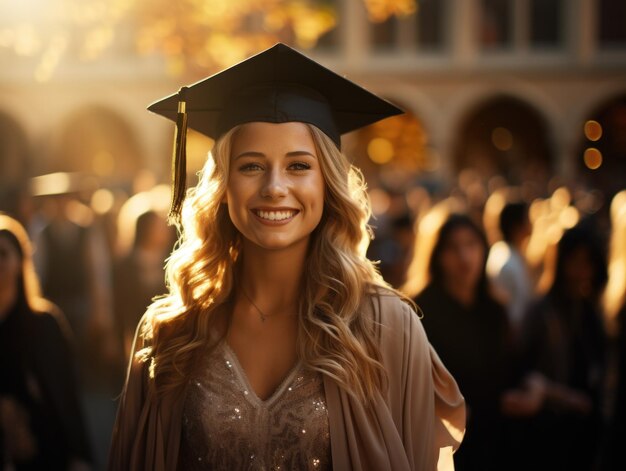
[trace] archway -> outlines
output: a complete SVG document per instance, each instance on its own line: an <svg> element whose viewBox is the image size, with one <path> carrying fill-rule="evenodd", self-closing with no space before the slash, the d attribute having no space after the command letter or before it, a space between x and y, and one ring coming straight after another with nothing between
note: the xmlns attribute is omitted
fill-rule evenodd
<svg viewBox="0 0 626 471"><path fill-rule="evenodd" d="M143 153L135 132L132 127L123 116L112 110L103 106L93 105L79 109L66 119L54 141L53 145L52 158L43 172L63 171L78 172L94 175L113 184L128 184L144 166L143 161Z"/></svg>
<svg viewBox="0 0 626 471"><path fill-rule="evenodd" d="M453 151L453 169L457 174L466 169L473 169L486 179L497 175L502 176L511 184L517 185L527 181L544 184L549 180L553 165L553 151L550 144L548 125L542 114L529 104L515 97L504 95L494 97L480 104L467 113L459 128Z"/></svg>

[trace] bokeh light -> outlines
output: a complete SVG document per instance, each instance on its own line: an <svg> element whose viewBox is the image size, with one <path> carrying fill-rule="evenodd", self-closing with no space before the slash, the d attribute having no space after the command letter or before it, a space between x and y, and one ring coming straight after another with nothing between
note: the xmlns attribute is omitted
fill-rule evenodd
<svg viewBox="0 0 626 471"><path fill-rule="evenodd" d="M592 120L588 120L584 126L584 132L587 139L591 141L598 141L602 137L603 131L602 127L598 121Z"/></svg>
<svg viewBox="0 0 626 471"><path fill-rule="evenodd" d="M491 138L494 146L499 150L503 151L507 151L511 149L513 145L513 137L511 132L507 129L503 127L496 127L492 132Z"/></svg>
<svg viewBox="0 0 626 471"><path fill-rule="evenodd" d="M603 160L602 153L598 149L594 148L587 148L584 153L584 162L587 168L592 169L590 170L595 170L601 167Z"/></svg>
<svg viewBox="0 0 626 471"><path fill-rule="evenodd" d="M380 138L375 138L370 141L367 147L367 152L370 159L374 162L378 164L383 164L387 163L393 159L394 153L394 148L392 143L387 139L379 137Z"/></svg>

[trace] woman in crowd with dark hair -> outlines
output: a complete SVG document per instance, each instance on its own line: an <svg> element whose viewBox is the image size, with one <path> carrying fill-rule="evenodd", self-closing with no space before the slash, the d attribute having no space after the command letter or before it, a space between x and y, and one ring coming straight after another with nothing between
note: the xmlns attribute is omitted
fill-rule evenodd
<svg viewBox="0 0 626 471"><path fill-rule="evenodd" d="M468 411L467 432L459 451L454 455L456 470L496 470L506 469L501 453L504 425L500 410L500 399L503 392L511 385L513 380L511 334L506 311L491 293L485 269L488 248L486 239L480 227L467 215L453 213L443 220L438 232L433 232L432 251L429 255L419 247L415 248L415 257L426 257L429 261L426 287L417 294L414 299L423 314L422 322L431 343L457 381L466 400ZM408 284L412 276L420 276L416 273L409 273Z"/></svg>
<svg viewBox="0 0 626 471"><path fill-rule="evenodd" d="M507 411L519 417L517 434L514 441L517 469L553 470L558 469L590 471L597 463L602 426L602 403L604 387L606 337L599 302L607 277L606 257L603 243L588 222L566 231L558 243L552 281L549 289L530 309L522 326L520 343L521 367L525 378L524 389L510 394L505 403Z"/></svg>
<svg viewBox="0 0 626 471"><path fill-rule="evenodd" d="M24 228L18 221L6 215L0 215L0 465L3 469L28 470L88 470L91 457L81 407L79 403L69 329L61 311L40 296L39 285L33 266L30 241Z"/></svg>
<svg viewBox="0 0 626 471"><path fill-rule="evenodd" d="M429 471L449 464L464 430L464 403L454 380L431 348L410 302L390 288L364 253L371 236L367 225L371 212L362 177L340 150L340 135L401 111L281 43L273 47L149 107L170 119L177 118L177 129L185 130L185 122L217 140L197 185L183 201L184 185L175 177L173 220L182 206L181 237L166 266L169 293L152 304L141 322L114 432L110 464L111 470L302 469ZM178 139L176 163L180 164L184 147Z"/></svg>

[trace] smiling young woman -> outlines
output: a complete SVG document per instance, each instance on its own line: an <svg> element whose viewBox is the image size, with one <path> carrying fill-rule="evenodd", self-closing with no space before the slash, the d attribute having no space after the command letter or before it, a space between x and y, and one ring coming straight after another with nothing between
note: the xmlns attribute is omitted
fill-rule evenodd
<svg viewBox="0 0 626 471"><path fill-rule="evenodd" d="M324 181L315 144L308 125L297 122L275 123L252 122L241 125L235 132L232 151L232 170L229 176L225 200L231 221L243 236L243 244L256 244L259 248L289 250L296 259L303 260L310 235L321 220L324 202Z"/></svg>
<svg viewBox="0 0 626 471"><path fill-rule="evenodd" d="M401 112L397 108L285 46L280 44L149 108L173 120L180 95L187 95L178 121L217 139L196 188L190 189L184 202L175 195L173 208L182 207L180 241L165 268L170 294L152 303L140 324L119 409L110 456L110 469L324 469L429 470L451 465L451 455L464 435L465 404L455 382L430 346L411 303L388 286L363 251L372 236L368 226L370 207L361 174L340 151L340 134Z"/></svg>

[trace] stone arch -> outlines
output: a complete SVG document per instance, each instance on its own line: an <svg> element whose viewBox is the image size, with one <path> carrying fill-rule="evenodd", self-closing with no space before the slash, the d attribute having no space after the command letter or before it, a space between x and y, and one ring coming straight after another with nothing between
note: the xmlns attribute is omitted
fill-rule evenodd
<svg viewBox="0 0 626 471"><path fill-rule="evenodd" d="M144 155L136 131L125 117L109 107L96 104L81 107L67 116L53 137L51 157L48 168L41 170L45 172L62 171L80 172L93 175L112 183L129 183L144 166Z"/></svg>
<svg viewBox="0 0 626 471"><path fill-rule="evenodd" d="M547 182L555 164L554 152L549 122L541 111L526 100L510 93L497 93L468 108L459 121L451 154L452 169L457 174L464 169L473 168L486 178L496 175L502 175L512 184L518 184L524 181Z"/></svg>

